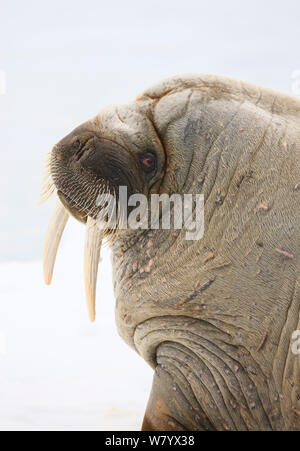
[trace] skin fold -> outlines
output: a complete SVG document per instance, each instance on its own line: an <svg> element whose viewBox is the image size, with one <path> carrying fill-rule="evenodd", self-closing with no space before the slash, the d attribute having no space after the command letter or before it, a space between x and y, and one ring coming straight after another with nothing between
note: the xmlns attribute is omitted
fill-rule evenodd
<svg viewBox="0 0 300 451"><path fill-rule="evenodd" d="M205 236L199 241L186 241L184 230L120 230L111 242L117 328L122 338L155 369L153 385L143 424L144 430L300 430L300 357L291 352L292 332L299 330L300 290L299 283L300 245L300 102L286 95L251 84L220 76L197 74L167 79L142 93L134 102L124 105L107 107L94 118L81 125L54 147L51 157L51 175L63 205L78 219L85 223L87 216L96 217L95 201L100 188L104 185L112 193L121 185L128 186L128 193L205 194ZM155 155L157 162L154 172L145 172L140 164L141 158L149 152Z"/></svg>

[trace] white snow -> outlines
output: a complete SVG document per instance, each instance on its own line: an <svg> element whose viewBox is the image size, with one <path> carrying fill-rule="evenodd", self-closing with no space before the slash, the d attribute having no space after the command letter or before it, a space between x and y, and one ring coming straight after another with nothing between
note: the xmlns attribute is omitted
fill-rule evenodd
<svg viewBox="0 0 300 451"><path fill-rule="evenodd" d="M60 250L52 287L47 287L42 283L42 262L1 264L0 305L0 370L0 430L136 430L140 428L151 386L152 371L142 359L121 340L117 333L114 321L114 302L112 290L109 250L105 247L100 267L97 312L97 321L93 325L89 322L85 304L82 267L84 229L72 221L67 228L64 242Z"/></svg>

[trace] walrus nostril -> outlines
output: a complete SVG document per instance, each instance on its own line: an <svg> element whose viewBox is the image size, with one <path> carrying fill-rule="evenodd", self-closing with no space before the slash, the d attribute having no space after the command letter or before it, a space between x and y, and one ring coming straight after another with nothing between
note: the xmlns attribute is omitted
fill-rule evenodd
<svg viewBox="0 0 300 451"><path fill-rule="evenodd" d="M89 153L93 149L93 145L94 137L85 135L81 137L74 138L68 137L63 140L53 148L52 153L52 160L54 164L56 163L65 166L73 163L77 164L81 161L83 157Z"/></svg>
<svg viewBox="0 0 300 451"><path fill-rule="evenodd" d="M78 139L73 143L72 147L73 151L72 160L76 162L79 162L85 153L93 147L94 146L89 146L90 143L93 143L94 139L95 138L91 137L88 139L82 140Z"/></svg>
<svg viewBox="0 0 300 451"><path fill-rule="evenodd" d="M74 154L74 160L78 162L82 157L85 152L85 146L81 143L79 141L79 145L77 149Z"/></svg>

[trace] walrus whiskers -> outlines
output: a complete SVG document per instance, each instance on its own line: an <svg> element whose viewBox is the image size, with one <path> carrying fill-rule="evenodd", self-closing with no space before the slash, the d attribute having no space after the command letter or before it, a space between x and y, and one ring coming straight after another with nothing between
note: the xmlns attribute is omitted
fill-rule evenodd
<svg viewBox="0 0 300 451"><path fill-rule="evenodd" d="M39 204L42 204L52 196L56 189L55 186L51 173L50 162L51 157L51 153L50 151L47 155L46 159L44 175L42 183L42 188L40 196L40 200Z"/></svg>
<svg viewBox="0 0 300 451"><path fill-rule="evenodd" d="M45 284L50 285L51 284L56 257L61 238L67 223L70 215L60 201L58 200L50 220L46 235L44 247L44 256L43 265Z"/></svg>

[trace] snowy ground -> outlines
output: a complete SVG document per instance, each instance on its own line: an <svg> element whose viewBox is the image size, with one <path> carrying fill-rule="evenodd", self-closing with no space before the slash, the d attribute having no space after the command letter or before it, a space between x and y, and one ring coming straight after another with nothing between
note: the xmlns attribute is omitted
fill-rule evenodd
<svg viewBox="0 0 300 451"><path fill-rule="evenodd" d="M53 286L49 288L43 285L41 262L1 264L0 305L0 430L139 430L151 387L152 371L138 355L124 344L117 334L114 322L114 310L108 249L104 250L100 269L97 320L95 324L89 323L84 298L82 261L84 229L80 226L70 224L57 263Z"/></svg>

